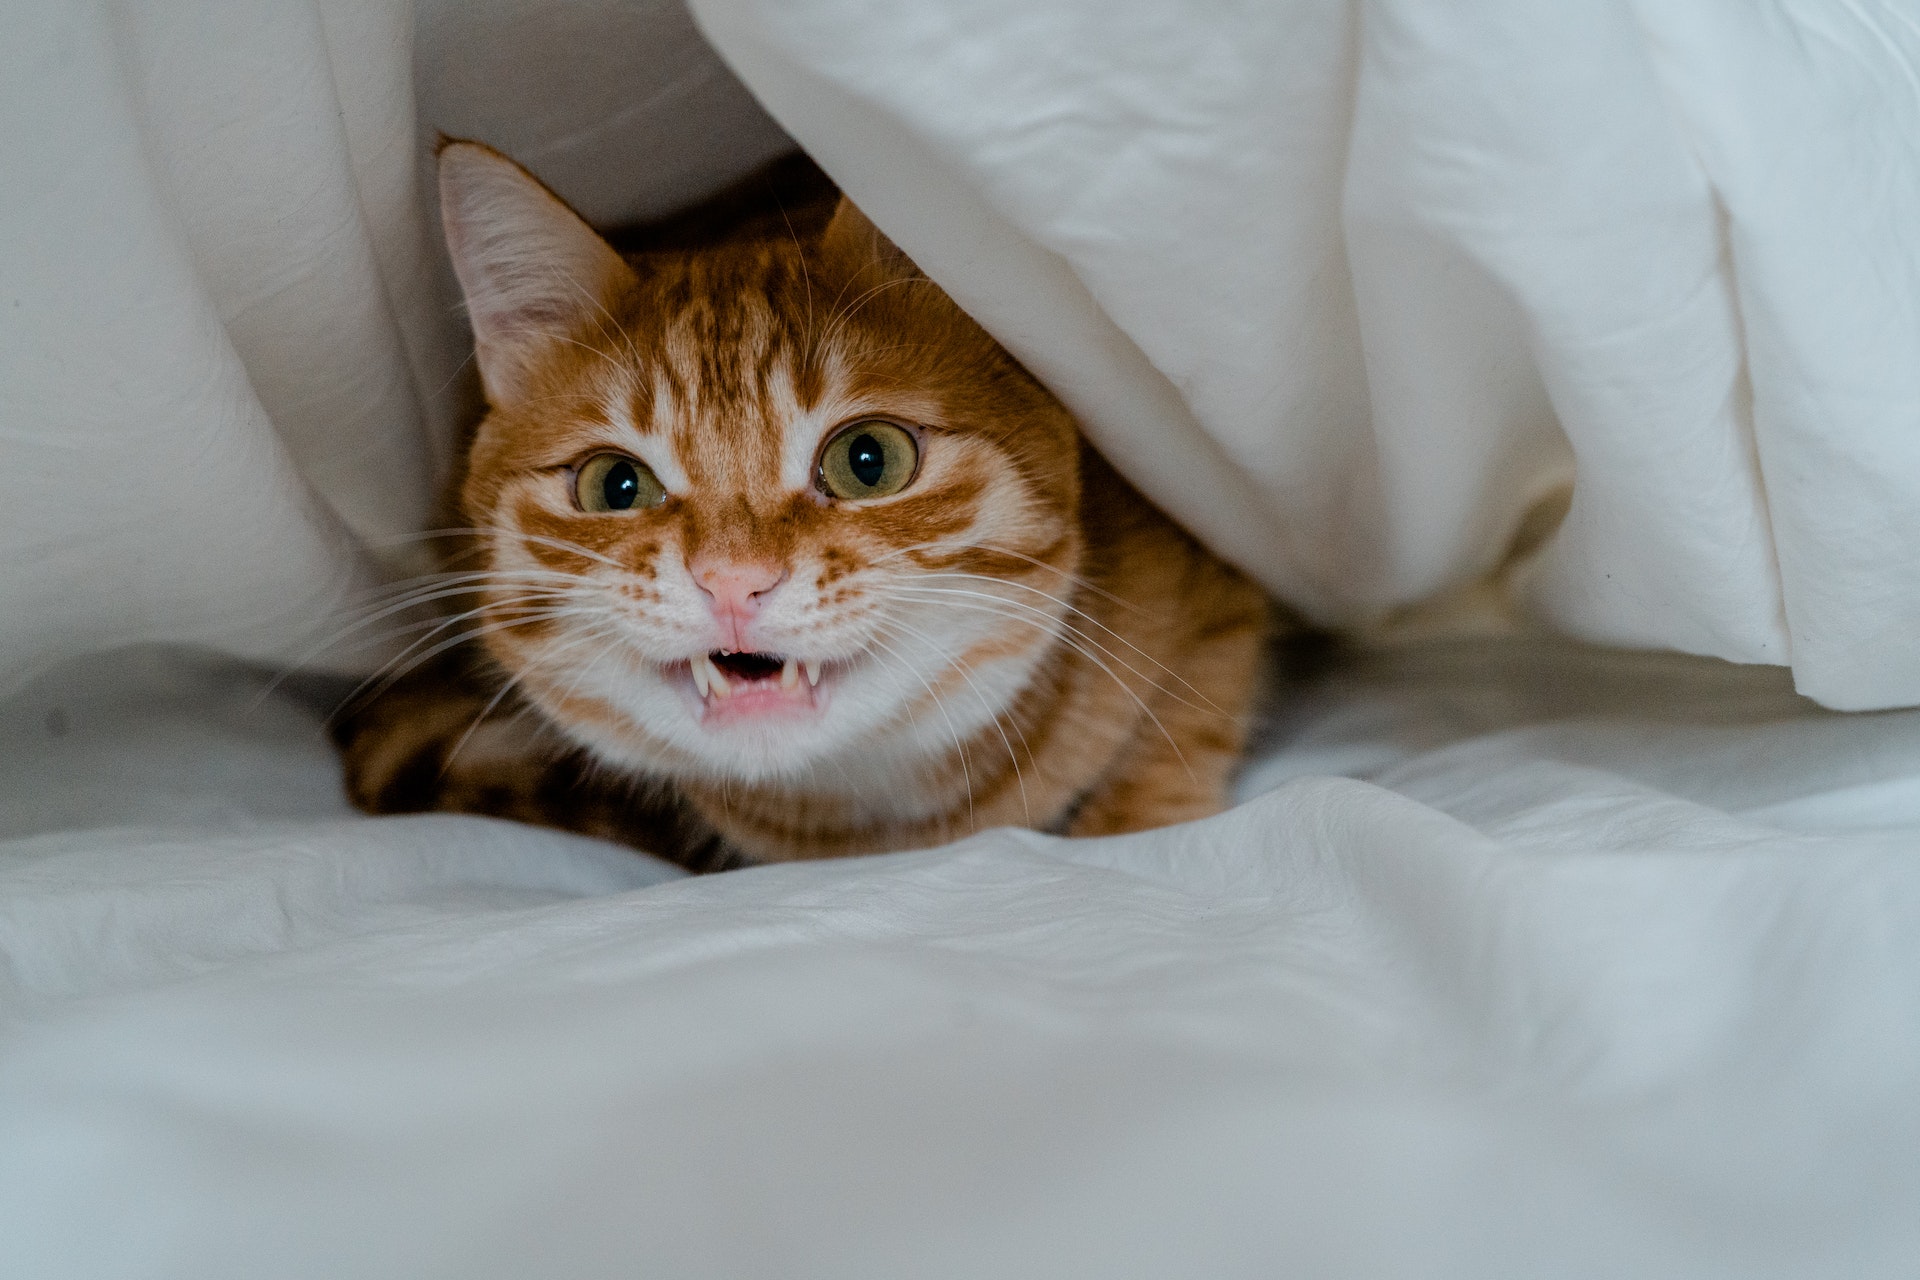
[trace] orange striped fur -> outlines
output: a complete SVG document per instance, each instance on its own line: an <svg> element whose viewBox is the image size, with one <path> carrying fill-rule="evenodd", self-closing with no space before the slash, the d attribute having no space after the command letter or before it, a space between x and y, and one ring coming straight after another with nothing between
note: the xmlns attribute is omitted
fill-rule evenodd
<svg viewBox="0 0 1920 1280"><path fill-rule="evenodd" d="M824 226L624 259L528 174L479 144L451 143L441 153L443 220L471 310L489 411L472 441L458 498L462 522L477 532L459 568L475 573L474 653L415 673L340 727L353 797L371 811L457 807L600 833L706 866L920 847L1004 823L1090 835L1155 827L1216 812L1241 748L1269 613L1258 591L1173 524L1093 453L1062 406L844 200ZM899 493L852 500L824 489L822 449L847 423L893 423L916 443L918 470ZM664 493L657 506L585 510L588 464L607 455L650 470ZM710 668L732 692L724 699L698 682Z"/></svg>

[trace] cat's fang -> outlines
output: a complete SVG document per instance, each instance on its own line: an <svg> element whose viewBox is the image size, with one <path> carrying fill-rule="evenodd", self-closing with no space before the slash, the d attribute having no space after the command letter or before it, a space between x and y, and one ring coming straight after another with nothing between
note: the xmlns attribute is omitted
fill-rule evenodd
<svg viewBox="0 0 1920 1280"><path fill-rule="evenodd" d="M709 668L705 656L692 660L689 665L693 681L700 697L704 699L709 696L710 688L708 672Z"/></svg>
<svg viewBox="0 0 1920 1280"><path fill-rule="evenodd" d="M780 678L780 685L783 690L792 690L797 687L799 679L799 670L797 660L790 656L785 659L782 668Z"/></svg>
<svg viewBox="0 0 1920 1280"><path fill-rule="evenodd" d="M733 691L727 678L713 662L709 655L702 655L697 663L705 669L705 680L710 689L712 695L723 699L731 696Z"/></svg>
<svg viewBox="0 0 1920 1280"><path fill-rule="evenodd" d="M818 686L821 674L821 665L818 659L808 658L804 663L809 686ZM788 659L788 663L791 668L792 659Z"/></svg>

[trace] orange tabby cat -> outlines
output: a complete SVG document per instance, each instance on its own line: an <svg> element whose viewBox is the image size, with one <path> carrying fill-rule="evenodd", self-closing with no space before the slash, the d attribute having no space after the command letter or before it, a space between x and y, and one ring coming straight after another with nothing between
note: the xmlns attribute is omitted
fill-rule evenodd
<svg viewBox="0 0 1920 1280"><path fill-rule="evenodd" d="M354 799L370 811L466 808L603 834L705 866L921 847L1002 823L1091 835L1149 828L1216 812L1240 750L1268 615L1259 592L1180 530L1097 457L1057 401L844 199L823 229L624 258L512 161L479 144L451 142L439 157L444 226L472 319L488 413L472 443L458 505L475 534L475 625L487 660L433 668L402 683L340 727Z"/></svg>

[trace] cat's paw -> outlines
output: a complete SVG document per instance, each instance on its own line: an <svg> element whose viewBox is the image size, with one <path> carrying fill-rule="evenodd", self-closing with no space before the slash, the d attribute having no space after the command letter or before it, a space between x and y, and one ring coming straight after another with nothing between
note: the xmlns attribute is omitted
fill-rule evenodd
<svg viewBox="0 0 1920 1280"><path fill-rule="evenodd" d="M407 677L337 713L329 728L343 760L346 792L356 807L373 814L460 811L545 821L537 795L562 754L523 706L437 669Z"/></svg>
<svg viewBox="0 0 1920 1280"><path fill-rule="evenodd" d="M585 752L564 742L534 709L453 669L442 668L410 675L334 717L330 730L343 760L346 791L355 806L371 814L458 812L511 819L621 842L702 873L747 865L749 860L724 842L659 781L597 768Z"/></svg>

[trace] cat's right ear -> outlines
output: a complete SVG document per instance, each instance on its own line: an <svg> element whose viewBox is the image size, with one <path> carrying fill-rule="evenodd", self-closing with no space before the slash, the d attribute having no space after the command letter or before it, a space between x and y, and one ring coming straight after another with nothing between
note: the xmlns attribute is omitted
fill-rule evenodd
<svg viewBox="0 0 1920 1280"><path fill-rule="evenodd" d="M439 149L439 175L442 221L452 261L465 296L476 341L476 357L488 402L498 409L526 398L537 367L581 328L610 323L609 302L636 278L618 254L557 196L517 164L483 144L451 140Z"/></svg>
<svg viewBox="0 0 1920 1280"><path fill-rule="evenodd" d="M850 199L842 195L822 237L822 252L830 258L838 258L857 272L874 271L884 278L908 278L922 275L918 268Z"/></svg>

